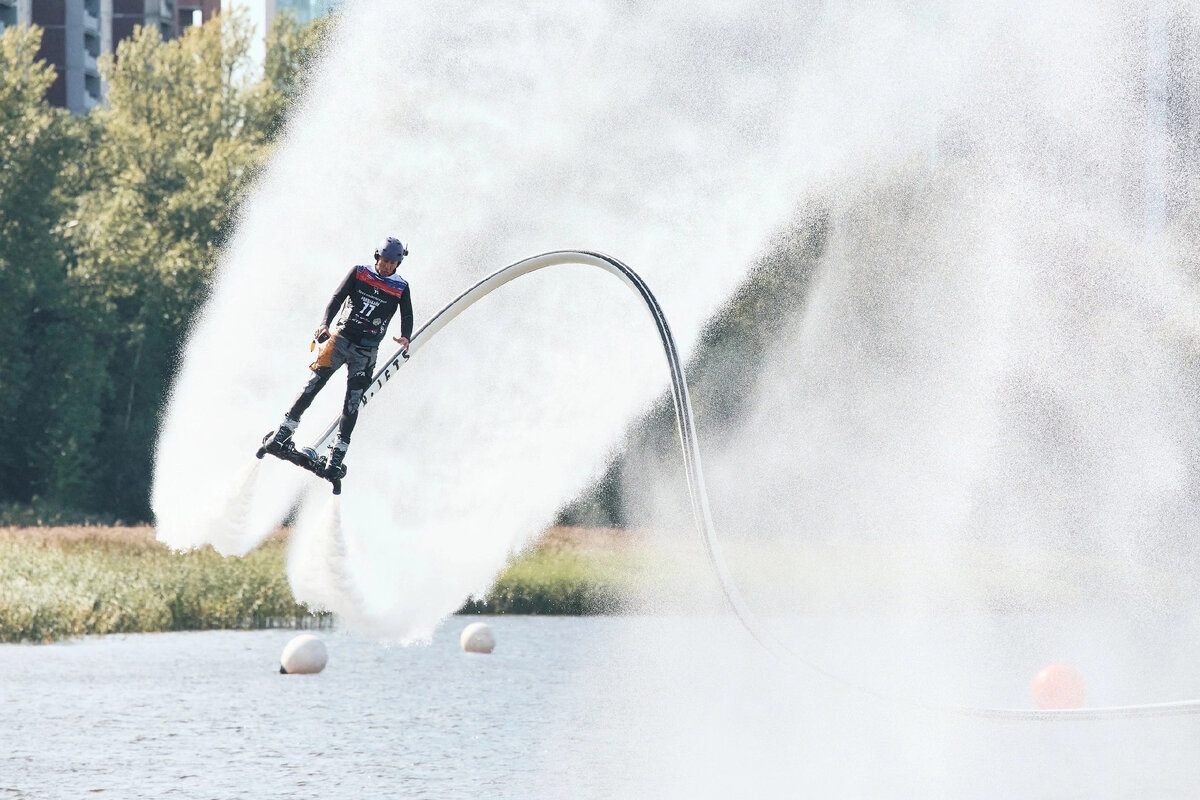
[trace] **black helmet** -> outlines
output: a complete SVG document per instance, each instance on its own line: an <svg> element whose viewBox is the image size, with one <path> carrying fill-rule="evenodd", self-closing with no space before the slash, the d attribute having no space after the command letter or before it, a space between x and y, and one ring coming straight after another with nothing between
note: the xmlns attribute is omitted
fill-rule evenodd
<svg viewBox="0 0 1200 800"><path fill-rule="evenodd" d="M408 253L407 248L397 239L393 237L388 237L382 242L375 252L375 259L382 258L399 263Z"/></svg>

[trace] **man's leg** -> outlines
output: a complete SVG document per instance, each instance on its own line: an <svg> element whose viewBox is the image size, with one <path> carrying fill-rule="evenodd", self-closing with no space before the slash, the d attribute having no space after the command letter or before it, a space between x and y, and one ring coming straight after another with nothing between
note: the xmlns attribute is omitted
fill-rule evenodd
<svg viewBox="0 0 1200 800"><path fill-rule="evenodd" d="M342 415L339 421L338 436L330 448L329 463L331 467L339 467L344 459L357 418L362 398L373 377L377 352L377 348L352 348L352 355L346 360L349 373Z"/></svg>
<svg viewBox="0 0 1200 800"><path fill-rule="evenodd" d="M327 367L315 369L311 378L291 408L287 411L283 420L278 427L270 444L271 448L282 449L291 439L299 423L300 417L311 404L316 396L328 381L334 370Z"/></svg>
<svg viewBox="0 0 1200 800"><path fill-rule="evenodd" d="M312 371L312 376L285 416L297 424L303 413L308 409L318 393L322 390L334 372L336 367L318 367Z"/></svg>
<svg viewBox="0 0 1200 800"><path fill-rule="evenodd" d="M344 358L340 358L336 347L329 353L328 366L318 366L317 361L311 366L312 376L285 416L279 427L271 444L274 448L281 448L291 439L303 413L309 408L316 396L324 387L332 375L344 363Z"/></svg>

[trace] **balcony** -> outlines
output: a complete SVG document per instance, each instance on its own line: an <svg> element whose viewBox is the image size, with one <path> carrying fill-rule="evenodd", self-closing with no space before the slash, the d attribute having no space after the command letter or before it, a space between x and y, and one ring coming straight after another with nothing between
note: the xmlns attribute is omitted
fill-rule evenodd
<svg viewBox="0 0 1200 800"><path fill-rule="evenodd" d="M93 69L87 69L84 75L84 105L89 110L100 104L102 100L102 82L98 73Z"/></svg>
<svg viewBox="0 0 1200 800"><path fill-rule="evenodd" d="M100 30L100 0L85 0L83 4L83 27L86 32L94 32L98 34Z"/></svg>
<svg viewBox="0 0 1200 800"><path fill-rule="evenodd" d="M98 59L101 52L101 39L99 33L91 31L85 30L84 35L84 47L85 51L84 64L85 68L93 71L98 70Z"/></svg>

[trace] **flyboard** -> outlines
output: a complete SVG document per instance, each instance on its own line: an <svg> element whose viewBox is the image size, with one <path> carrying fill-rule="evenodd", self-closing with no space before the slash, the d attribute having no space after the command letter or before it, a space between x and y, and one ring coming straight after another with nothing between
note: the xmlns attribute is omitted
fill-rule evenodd
<svg viewBox="0 0 1200 800"><path fill-rule="evenodd" d="M275 431L271 431L264 438L262 444L256 453L256 458L261 459L268 454L298 466L331 483L333 494L337 495L341 493L342 481L348 469L343 465L331 467L326 456L318 455L318 450L311 447L297 448L290 439L279 446L273 443Z"/></svg>
<svg viewBox="0 0 1200 800"><path fill-rule="evenodd" d="M642 299L658 330L670 372L672 392L694 522L728 605L743 627L760 645L786 663L798 664L842 688L887 704L984 719L1016 721L1051 721L1062 722L1131 719L1169 716L1200 715L1200 699L1161 703L1058 710L948 706L891 695L853 684L808 661L765 630L746 604L725 564L716 536L705 485L688 388L678 349L660 304L639 275L621 261L596 251L551 251L509 265L484 278L440 310L412 336L408 350L398 349L375 375L360 403L365 407L398 372L407 359L462 312L493 291L528 273L565 263L599 267L618 278ZM316 456L333 441L338 422L336 418L312 447L277 455L333 482L337 494L343 474L331 478L323 459Z"/></svg>

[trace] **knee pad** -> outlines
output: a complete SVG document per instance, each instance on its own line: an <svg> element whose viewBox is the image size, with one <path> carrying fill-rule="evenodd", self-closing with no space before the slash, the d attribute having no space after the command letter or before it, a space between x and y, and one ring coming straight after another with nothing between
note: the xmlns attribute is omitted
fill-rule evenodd
<svg viewBox="0 0 1200 800"><path fill-rule="evenodd" d="M367 387L370 385L371 377L369 373L356 373L349 377L347 383L347 391L344 408L344 413L350 415L355 415Z"/></svg>

